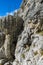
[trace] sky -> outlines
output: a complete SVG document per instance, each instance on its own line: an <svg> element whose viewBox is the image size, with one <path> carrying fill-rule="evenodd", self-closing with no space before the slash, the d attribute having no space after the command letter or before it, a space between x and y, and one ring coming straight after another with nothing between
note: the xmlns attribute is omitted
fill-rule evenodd
<svg viewBox="0 0 43 65"><path fill-rule="evenodd" d="M8 13L10 13L18 9L19 8L22 1L23 0L0 0L0 16L4 16Z"/></svg>

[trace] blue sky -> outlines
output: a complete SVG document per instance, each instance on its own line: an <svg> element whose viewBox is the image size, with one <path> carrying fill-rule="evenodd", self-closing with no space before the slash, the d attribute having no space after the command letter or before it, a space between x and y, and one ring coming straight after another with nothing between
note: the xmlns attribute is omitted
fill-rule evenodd
<svg viewBox="0 0 43 65"><path fill-rule="evenodd" d="M9 13L14 11L15 10L19 8L22 1L23 0L0 0L0 16L3 16L7 14L5 13L8 13L9 11Z"/></svg>

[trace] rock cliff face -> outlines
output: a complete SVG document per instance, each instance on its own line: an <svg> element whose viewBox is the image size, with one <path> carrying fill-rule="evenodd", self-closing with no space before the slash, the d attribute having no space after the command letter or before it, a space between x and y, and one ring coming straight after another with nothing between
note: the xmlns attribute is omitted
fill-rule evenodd
<svg viewBox="0 0 43 65"><path fill-rule="evenodd" d="M12 15L9 15L1 19L0 20L0 64L7 65L43 65L43 0L23 0L22 4L21 5L19 10L15 13L14 13L13 17Z"/></svg>
<svg viewBox="0 0 43 65"><path fill-rule="evenodd" d="M0 24L1 26L0 26L1 29L0 29L0 49L1 49L0 52L1 54L0 54L1 57L0 58L4 58L4 57L8 59L13 59L14 58L14 54L13 54L16 46L17 40L20 33L22 32L23 29L23 23L24 23L23 19L20 17L19 16L11 16L11 15L6 16L5 18L1 19ZM2 56L1 55L2 55Z"/></svg>

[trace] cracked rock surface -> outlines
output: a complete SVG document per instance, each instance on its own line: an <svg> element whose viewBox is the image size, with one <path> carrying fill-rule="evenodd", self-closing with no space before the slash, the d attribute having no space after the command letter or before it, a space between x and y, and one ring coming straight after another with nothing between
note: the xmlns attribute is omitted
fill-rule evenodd
<svg viewBox="0 0 43 65"><path fill-rule="evenodd" d="M43 65L43 0L23 0L23 1L20 7L17 11L17 12L14 13L14 15L9 15L5 17L4 16L1 20L0 18L0 65Z"/></svg>

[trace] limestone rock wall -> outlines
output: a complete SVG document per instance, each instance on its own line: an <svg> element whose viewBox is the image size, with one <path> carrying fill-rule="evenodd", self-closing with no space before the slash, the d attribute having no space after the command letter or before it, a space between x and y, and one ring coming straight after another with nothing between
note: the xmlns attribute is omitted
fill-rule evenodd
<svg viewBox="0 0 43 65"><path fill-rule="evenodd" d="M13 15L9 15L5 17L4 16L1 20L0 18L0 64L4 65L2 64L7 65L43 65L43 0L23 0L21 5L17 12L13 14L15 15L11 16Z"/></svg>

